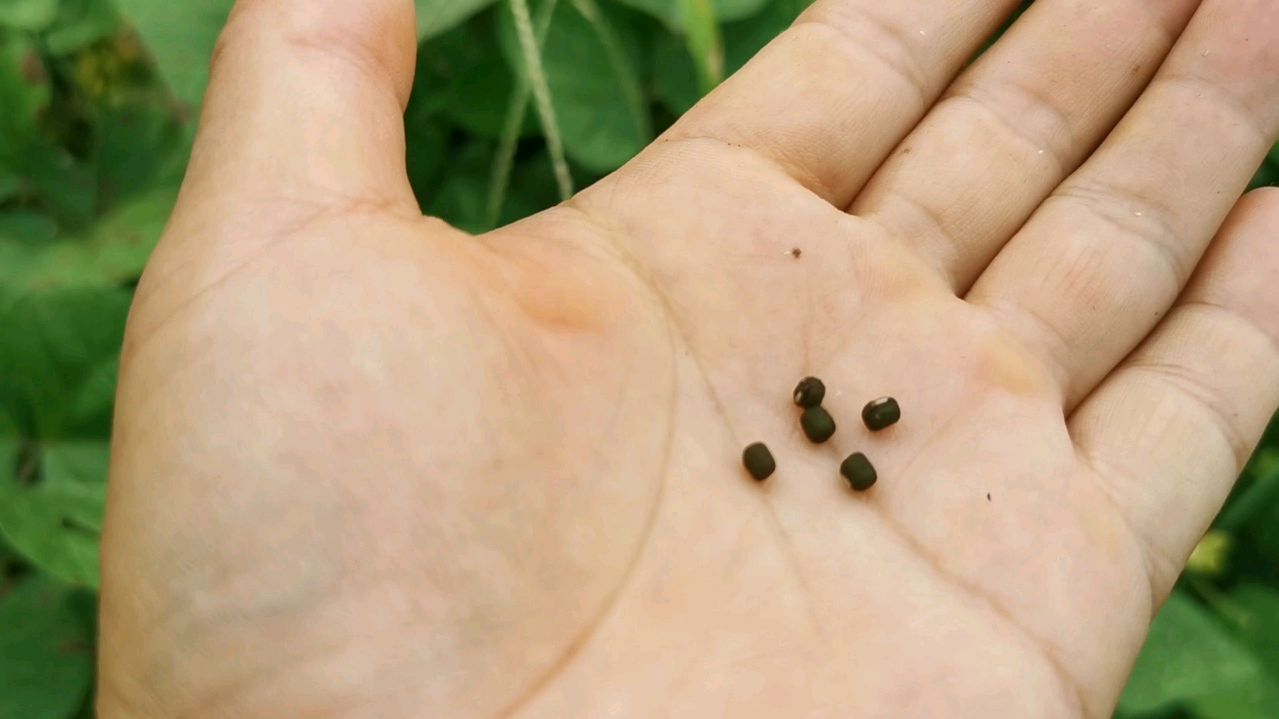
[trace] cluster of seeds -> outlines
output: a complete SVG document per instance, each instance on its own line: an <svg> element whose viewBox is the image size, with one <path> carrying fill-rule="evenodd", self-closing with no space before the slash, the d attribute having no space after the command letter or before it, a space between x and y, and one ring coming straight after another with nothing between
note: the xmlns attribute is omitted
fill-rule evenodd
<svg viewBox="0 0 1279 719"><path fill-rule="evenodd" d="M815 444L824 443L835 434L837 427L833 417L822 405L826 392L825 384L816 377L806 377L796 387L793 394L793 402L803 409L800 419L801 428L808 439ZM862 452L855 452L844 459L839 468L840 473L855 491L865 491L877 482L877 473L868 458ZM862 409L862 420L868 430L877 432L896 424L901 418L900 406L893 397L884 397L870 402ZM763 481L776 471L776 462L768 447L759 441L748 446L743 453L743 464L754 480Z"/></svg>

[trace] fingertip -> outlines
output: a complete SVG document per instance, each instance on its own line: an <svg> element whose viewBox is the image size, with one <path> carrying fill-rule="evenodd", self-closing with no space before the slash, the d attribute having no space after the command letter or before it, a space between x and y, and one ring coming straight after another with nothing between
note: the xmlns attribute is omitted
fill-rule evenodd
<svg viewBox="0 0 1279 719"><path fill-rule="evenodd" d="M229 198L286 195L323 202L329 199L370 198L380 201L390 198L415 206L405 170L403 113L411 92L417 53L415 10L413 0L238 0L216 45L199 132L188 171L188 195L205 196L209 190Z"/></svg>
<svg viewBox="0 0 1279 719"><path fill-rule="evenodd" d="M1267 187L1251 191L1241 198L1229 215L1200 266L1199 272L1186 294L1187 300L1225 307L1242 316L1279 343L1279 188Z"/></svg>
<svg viewBox="0 0 1279 719"><path fill-rule="evenodd" d="M402 106L406 105L412 86L417 54L416 6L412 0L376 0L354 3L338 0L236 0L214 50L211 65L216 68L223 64L231 46L273 43L305 53L316 49L367 64L378 74L384 74L390 79Z"/></svg>

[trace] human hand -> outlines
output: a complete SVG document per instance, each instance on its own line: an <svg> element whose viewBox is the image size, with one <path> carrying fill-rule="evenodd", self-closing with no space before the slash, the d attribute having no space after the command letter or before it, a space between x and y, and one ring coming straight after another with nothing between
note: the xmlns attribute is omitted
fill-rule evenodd
<svg viewBox="0 0 1279 719"><path fill-rule="evenodd" d="M1279 400L1279 193L1239 194L1279 130L1279 21L1269 0L1044 0L952 85L950 80L1017 2L1010 0L825 0L625 168L561 206L478 238L421 217L405 176L402 120L416 48L409 0L242 0L220 45L199 138L178 209L139 289L124 352L103 561L101 712L103 716L1107 716L1149 624ZM789 390L808 374L822 376L840 432L822 447L803 440ZM904 421L873 437L857 421L864 402L887 393L901 400ZM872 457L881 479L868 494L850 493L835 468L854 449ZM739 452L755 439L770 443L780 470L762 486L744 475Z"/></svg>

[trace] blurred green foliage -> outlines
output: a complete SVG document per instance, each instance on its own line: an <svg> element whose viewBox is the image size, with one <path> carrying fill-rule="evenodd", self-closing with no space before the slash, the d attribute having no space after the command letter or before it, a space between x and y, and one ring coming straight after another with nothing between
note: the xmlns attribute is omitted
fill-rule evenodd
<svg viewBox="0 0 1279 719"><path fill-rule="evenodd" d="M97 547L103 504L117 355L131 292L176 196L207 76L206 62L231 0L5 0L0 6L0 718L36 719L90 716ZM557 200L554 166L564 160L576 187L587 185L621 164L786 26L806 6L806 0L564 0L530 3L565 157L550 156L524 74L526 58L507 3L494 0L418 0L422 51L414 96L407 113L410 177L426 211L477 232L548 207ZM1279 716L1279 429L1272 428L1214 528L1196 552L1184 579L1158 619L1121 703L1121 716L1245 719ZM1279 184L1279 150L1258 173L1254 184Z"/></svg>

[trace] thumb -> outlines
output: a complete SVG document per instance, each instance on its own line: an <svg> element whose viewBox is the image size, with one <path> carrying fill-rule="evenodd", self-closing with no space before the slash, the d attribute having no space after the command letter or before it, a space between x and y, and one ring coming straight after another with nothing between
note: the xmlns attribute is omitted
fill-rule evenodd
<svg viewBox="0 0 1279 719"><path fill-rule="evenodd" d="M417 210L405 171L403 113L412 85L417 45L414 0L238 0L215 49L204 110L184 189L184 196L263 200L285 199L316 203L407 204Z"/></svg>

